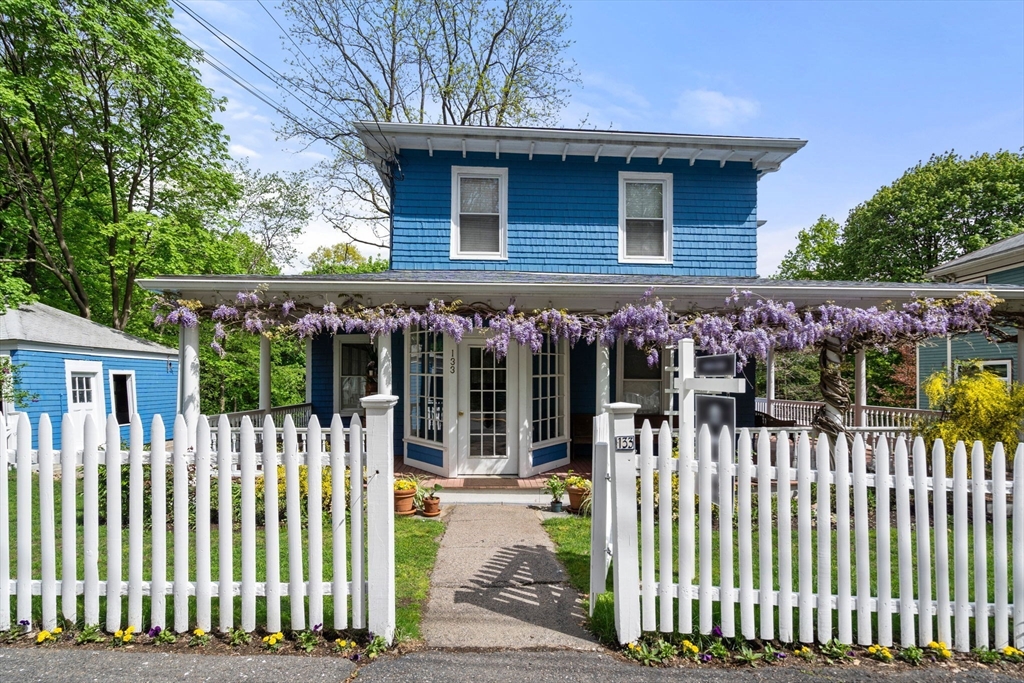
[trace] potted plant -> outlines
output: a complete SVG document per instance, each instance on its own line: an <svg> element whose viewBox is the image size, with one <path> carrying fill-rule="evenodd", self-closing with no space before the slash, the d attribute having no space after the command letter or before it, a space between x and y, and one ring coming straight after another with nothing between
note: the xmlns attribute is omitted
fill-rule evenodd
<svg viewBox="0 0 1024 683"><path fill-rule="evenodd" d="M566 491L566 483L557 475L551 475L545 482L542 490L550 494L552 498L549 509L553 512L562 512L562 498Z"/></svg>
<svg viewBox="0 0 1024 683"><path fill-rule="evenodd" d="M592 489L592 481L580 475L575 474L570 470L565 480L566 489L569 497L569 508L574 512L580 512L585 499Z"/></svg>
<svg viewBox="0 0 1024 683"><path fill-rule="evenodd" d="M415 512L414 502L419 488L419 478L415 475L404 475L395 479L394 486L394 508L395 514L406 516L414 514Z"/></svg>
<svg viewBox="0 0 1024 683"><path fill-rule="evenodd" d="M417 505L424 517L436 517L440 515L440 500L436 493L443 489L442 485L435 483L429 486L420 486L417 492Z"/></svg>

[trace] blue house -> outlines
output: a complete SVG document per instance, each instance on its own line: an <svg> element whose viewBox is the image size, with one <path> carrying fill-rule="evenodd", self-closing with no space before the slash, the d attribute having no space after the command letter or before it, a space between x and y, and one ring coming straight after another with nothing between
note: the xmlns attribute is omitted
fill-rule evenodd
<svg viewBox="0 0 1024 683"><path fill-rule="evenodd" d="M26 412L33 426L33 446L37 446L36 431L40 414L47 413L53 422L55 448L61 448L60 422L64 413L70 414L75 424L79 445L85 415L91 415L100 428L100 444L105 442L104 426L109 413L117 417L123 441L128 438L130 420L137 414L142 418L147 443L152 417L158 413L171 421L177 408L178 351L110 328L40 303L35 303L0 314L0 355L9 356L12 364L19 366L20 388L32 394L32 400L22 409L10 403L3 406L4 415L12 423L16 422L15 412Z"/></svg>
<svg viewBox="0 0 1024 683"><path fill-rule="evenodd" d="M391 269L384 273L331 276L170 276L146 280L142 286L215 305L234 298L236 292L262 287L268 296L292 297L316 305L354 301L370 306L389 303L421 306L436 298L503 309L513 300L519 309L556 308L603 313L640 299L649 287L676 310L715 309L737 288L806 306L829 300L865 306L923 296L951 296L964 289L955 285L879 285L871 283L784 282L756 277L758 182L804 146L804 140L526 128L498 128L367 122L355 127L392 200ZM320 335L307 342L307 403L324 425L334 413L351 416L365 393L390 393L400 397L395 416L395 449L407 465L445 477L484 475L530 476L568 464L574 450L588 452L593 415L614 399L641 404L640 416L660 416L670 409L671 369L665 364L649 368L644 354L623 343L612 349L597 345L546 343L539 353L517 345L500 361L485 351L485 335L468 335L459 342L445 335L414 329L374 340L359 334ZM737 407L737 424L753 426L753 383L749 384ZM260 363L265 389L260 407L269 410L269 340L264 340ZM199 411L197 392L183 390L186 411ZM199 343L194 330L182 330L182 350Z"/></svg>
<svg viewBox="0 0 1024 683"><path fill-rule="evenodd" d="M955 365L957 361L972 360L980 362L983 369L993 373L1008 383L1014 381L1024 383L1024 329L1003 328L1009 340L997 342L989 340L977 333L956 336L917 346L917 399L919 408L928 409L930 404L922 389L923 383L936 371ZM934 279L979 286L995 285L1024 288L1024 232L932 268L927 274Z"/></svg>

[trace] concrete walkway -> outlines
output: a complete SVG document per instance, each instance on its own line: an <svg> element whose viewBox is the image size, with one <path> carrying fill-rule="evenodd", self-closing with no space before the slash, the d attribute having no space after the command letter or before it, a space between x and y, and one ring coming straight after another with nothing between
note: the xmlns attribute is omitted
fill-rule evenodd
<svg viewBox="0 0 1024 683"><path fill-rule="evenodd" d="M578 593L570 586L564 570L556 559L553 544L541 524L539 511L520 505L464 505L453 506L431 580L430 596L422 621L423 636L429 648L563 649L594 650L600 646L582 626L584 614Z"/></svg>

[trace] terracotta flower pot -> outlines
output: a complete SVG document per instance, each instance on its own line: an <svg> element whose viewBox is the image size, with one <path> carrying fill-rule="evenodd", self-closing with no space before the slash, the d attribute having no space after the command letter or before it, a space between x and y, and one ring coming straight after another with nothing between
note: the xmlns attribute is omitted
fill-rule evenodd
<svg viewBox="0 0 1024 683"><path fill-rule="evenodd" d="M395 514L406 516L415 514L414 501L415 489L409 490L394 490L394 497Z"/></svg>
<svg viewBox="0 0 1024 683"><path fill-rule="evenodd" d="M587 489L583 487L577 487L571 486L566 489L569 497L569 508L577 513L582 505L583 501L587 494Z"/></svg>
<svg viewBox="0 0 1024 683"><path fill-rule="evenodd" d="M436 517L440 515L440 502L439 498L433 497L428 497L423 499L423 507L422 514L426 517Z"/></svg>

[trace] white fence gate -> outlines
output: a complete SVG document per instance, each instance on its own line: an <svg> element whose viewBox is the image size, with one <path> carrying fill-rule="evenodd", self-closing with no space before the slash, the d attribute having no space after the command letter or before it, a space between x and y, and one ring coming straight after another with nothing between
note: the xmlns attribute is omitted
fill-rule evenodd
<svg viewBox="0 0 1024 683"><path fill-rule="evenodd" d="M613 556L615 623L620 643L632 642L644 631L711 633L716 605L723 635L807 643L835 638L845 643L911 646L941 640L964 652L976 647L1024 646L1024 443L1017 444L1008 481L1005 446L994 444L988 469L983 444L955 444L950 476L949 455L940 440L928 455L923 440L878 438L873 453L866 450L864 436L857 433L851 450L841 438L833 453L825 437L813 444L807 433L779 433L774 448L767 429L754 436L745 428L734 438L723 430L720 468L711 460L710 433L703 427L695 444L690 433L680 437L679 457L672 457L672 431L666 422L660 429L656 454L652 426L646 421L640 434L639 455L618 437L633 436L635 405L619 403L595 419L595 447L591 603L605 590L609 556ZM722 506L712 509L712 476L717 472L721 482ZM655 524L654 473L658 472L660 506ZM678 494L678 518L673 521L672 489ZM720 570L713 576L713 559L717 553ZM678 538L678 553L673 553L673 533Z"/></svg>
<svg viewBox="0 0 1024 683"><path fill-rule="evenodd" d="M212 631L213 599L219 606L218 629L282 630L282 597L289 597L290 627L296 631L319 624L339 629L351 628L366 628L392 642L395 627L392 410L397 398L390 396L365 397L366 427L356 415L347 429L336 414L328 430L322 430L315 416L310 418L306 452L299 452L295 425L289 415L280 430L268 415L262 426L262 443L282 445L256 452L256 429L246 415L233 451L230 423L221 415L214 430L204 416L196 424L195 451L189 449L189 428L180 414L174 419L172 452L167 453L165 424L159 415L152 420L150 450L145 449L141 417L131 421L128 451L98 449L98 427L87 417L83 442L77 449L69 416L63 416L61 450L54 453L51 420L45 413L36 426L38 449L32 449L32 426L24 413L19 418L15 451L2 450L5 461L16 468L16 510L9 510L9 475L0 476L0 631L11 628L11 595L15 595L15 621L33 623L33 595L41 598L41 628L51 630L57 625L59 595L61 616L77 623L80 594L83 598L84 624L97 624L112 632L130 625L140 632L157 625L181 633L195 627ZM239 485L239 518L233 519L232 485L218 485L217 576L213 576L211 537L211 481L221 482L220 472ZM327 467L333 475L330 508L332 581L324 582L322 475ZM257 581L257 471L262 477L264 578ZM122 488L128 484L127 578L123 567ZM287 532L287 582L281 582L281 511ZM150 555L146 557L144 494L148 483L150 499ZM112 415L106 423L106 444L121 444L120 428ZM106 549L99 548L100 496L105 492ZM16 516L16 562L11 575L10 517ZM300 466L305 466L308 491L304 522L300 492ZM285 472L285 510L278 510L278 466ZM34 538L32 498L37 492L39 505L38 537ZM33 544L38 541L40 571L33 573ZM333 625L323 624L327 599L333 609ZM236 582L233 555L240 550L240 580ZM83 496L82 525L79 530L77 501L79 490ZM173 624L166 623L168 595L173 601ZM190 498L194 499L194 538L190 529ZM167 564L168 534L173 548L173 566ZM144 620L143 597L150 598L149 620ZM264 602L265 619L257 620L257 601ZM80 546L85 574L76 572ZM0 445L8 427L0 415ZM122 601L109 596L127 597L127 614L122 616ZM106 552L105 575L101 575L100 552ZM55 509L61 510L60 533L56 529ZM173 524L167 521L168 501L172 502ZM122 465L128 465L128 482L122 481ZM99 465L105 465L105 480L99 480ZM102 622L100 597L107 597ZM236 598L240 603L240 619L235 619Z"/></svg>

